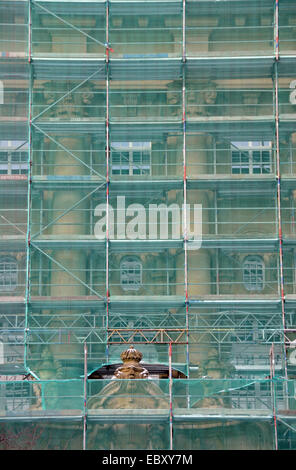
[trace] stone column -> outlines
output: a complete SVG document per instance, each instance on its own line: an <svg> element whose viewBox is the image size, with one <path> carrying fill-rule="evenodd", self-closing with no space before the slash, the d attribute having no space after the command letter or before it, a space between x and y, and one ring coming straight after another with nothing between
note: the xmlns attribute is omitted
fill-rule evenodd
<svg viewBox="0 0 296 470"><path fill-rule="evenodd" d="M187 150L186 157L186 162L187 174L188 178L197 178L201 175L210 174L214 174L214 140L212 136L206 134L194 135L186 135L186 146Z"/></svg>
<svg viewBox="0 0 296 470"><path fill-rule="evenodd" d="M58 263L68 270L63 270L53 263L52 264L50 297L55 298L69 298L82 297L89 294L85 286L74 278L71 273L86 284L87 251L71 248L71 240L76 241L89 233L90 228L89 211L89 202L87 198L52 225L50 231L50 238L54 240L69 241L67 249L57 249L53 251L52 256ZM52 147L54 158L53 174L57 176L64 176L85 175L88 171L87 167L74 161L65 151L58 149L54 143ZM50 221L62 215L64 211L76 205L87 193L81 190L67 189L53 192ZM69 331L59 336L60 345L51 345L50 348L55 359L61 360L77 358L81 363L83 356L83 345L76 343L76 339ZM88 154L81 149L89 149L89 139L85 137L71 137L58 138L59 143L72 150L81 160L86 161ZM71 315L71 310L59 311L61 320L67 320L67 316ZM76 371L64 371L71 376ZM74 166L67 166L72 161Z"/></svg>

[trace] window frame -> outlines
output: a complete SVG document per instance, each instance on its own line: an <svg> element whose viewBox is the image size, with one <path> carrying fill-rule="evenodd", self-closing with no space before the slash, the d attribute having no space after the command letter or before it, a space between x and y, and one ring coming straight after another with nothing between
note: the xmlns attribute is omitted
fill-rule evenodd
<svg viewBox="0 0 296 470"><path fill-rule="evenodd" d="M143 278L142 280L143 268L142 262L139 257L133 256L126 256L121 259L120 264L120 284L121 288L125 291L139 291L143 285ZM127 272L132 269L134 272ZM135 272L136 268L139 272L137 273ZM123 281L129 281L126 283ZM124 274L124 270L126 271ZM131 284L131 280L133 281Z"/></svg>
<svg viewBox="0 0 296 470"><path fill-rule="evenodd" d="M261 292L265 289L265 265L264 261L260 256L254 255L250 255L245 258L243 262L242 268L243 274L243 284L245 289L250 292L255 292L253 291ZM258 266L261 272L261 278L257 279L260 274L258 272ZM247 274L245 273L248 268L249 273ZM255 274L251 271L255 269ZM248 277L246 280L246 275ZM253 263L253 266L250 264Z"/></svg>
<svg viewBox="0 0 296 470"><path fill-rule="evenodd" d="M8 256L4 256L0 257L0 293L9 292L15 292L18 286L18 263L16 259L12 257ZM10 274L9 279L10 280L9 285L5 282L7 278L7 271L5 268L6 263L8 265L12 265L16 268L15 269L8 272ZM12 284L11 279L15 279L13 283Z"/></svg>
<svg viewBox="0 0 296 470"><path fill-rule="evenodd" d="M252 175L257 174L271 174L273 170L273 163L272 159L273 151L272 141L251 141L245 142L249 145L234 145L237 144L243 144L245 141L232 141L231 144L231 174L237 174L241 175L250 174ZM269 161L265 162L263 158L264 152L269 153ZM239 161L235 163L233 158L236 153L239 155ZM259 153L259 161L255 161L255 157L256 153ZM246 161L244 162L242 157L245 157ZM259 171L253 171L257 168L259 168ZM254 145L255 143L259 143L259 145ZM268 167L268 171L263 171L267 169ZM235 172L234 169L239 170ZM247 170L249 171L242 171Z"/></svg>
<svg viewBox="0 0 296 470"><path fill-rule="evenodd" d="M143 141L136 142L132 141L124 141L120 142L115 142L111 143L110 161L111 171L111 175L116 176L142 176L144 175L151 176L151 159L152 149L151 151L152 144L151 142ZM135 162L134 155L140 151L141 158L141 162ZM120 154L120 162L114 162L114 154ZM143 162L143 157L145 153L148 154L148 162ZM126 162L123 162L122 155L125 154L129 156L126 158ZM136 171L139 170L139 173Z"/></svg>

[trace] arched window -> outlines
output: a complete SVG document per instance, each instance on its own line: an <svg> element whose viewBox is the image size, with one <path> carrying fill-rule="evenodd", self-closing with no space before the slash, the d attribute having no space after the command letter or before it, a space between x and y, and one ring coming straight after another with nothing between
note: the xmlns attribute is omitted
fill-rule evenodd
<svg viewBox="0 0 296 470"><path fill-rule="evenodd" d="M0 260L0 292L13 292L17 288L18 278L18 267L17 262L14 258L8 257L2 257Z"/></svg>
<svg viewBox="0 0 296 470"><path fill-rule="evenodd" d="M264 262L262 258L258 256L249 256L244 259L243 265L243 279L244 287L249 291L261 291L264 289L265 279L265 266Z"/></svg>
<svg viewBox="0 0 296 470"><path fill-rule="evenodd" d="M140 289L142 285L142 261L137 257L128 256L130 257L125 257L121 260L120 267L120 283L123 290L128 291L136 291Z"/></svg>

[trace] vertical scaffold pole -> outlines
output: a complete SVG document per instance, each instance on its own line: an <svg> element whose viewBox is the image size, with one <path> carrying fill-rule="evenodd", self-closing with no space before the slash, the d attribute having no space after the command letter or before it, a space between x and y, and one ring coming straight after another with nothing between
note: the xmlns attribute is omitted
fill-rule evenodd
<svg viewBox="0 0 296 470"><path fill-rule="evenodd" d="M186 47L185 24L186 18L186 1L183 0L182 21L182 113L183 135L183 193L184 197L183 214L183 230L184 252L184 281L185 287L186 331L187 338L186 345L186 358L187 376L189 379L189 321L188 317L189 313L188 298L188 247L187 245L188 241L187 222L188 224L187 203L187 180L186 157L186 105L185 80Z"/></svg>
<svg viewBox="0 0 296 470"><path fill-rule="evenodd" d="M183 64L185 63L186 59L186 0L183 0L183 7L182 26L182 56Z"/></svg>
<svg viewBox="0 0 296 470"><path fill-rule="evenodd" d="M275 0L275 4L274 23L274 39L275 57L276 61L280 60L279 59L279 0Z"/></svg>
<svg viewBox="0 0 296 470"><path fill-rule="evenodd" d="M282 318L283 340L284 370L284 374L286 381L285 387L286 401L286 407L288 407L288 385L287 362L286 339L285 331L286 331L285 305L284 286L283 259L283 236L282 231L281 208L281 182L280 159L279 130L279 96L278 73L278 65L280 56L279 53L279 0L275 0L275 122L276 144L276 153L277 175L277 198L278 220L279 255L280 271L280 284L281 304ZM275 434L276 432L276 449L277 447L277 433L276 410L274 406Z"/></svg>
<svg viewBox="0 0 296 470"><path fill-rule="evenodd" d="M85 341L84 346L84 406L83 425L83 450L86 450L86 443L87 423L87 345Z"/></svg>
<svg viewBox="0 0 296 470"><path fill-rule="evenodd" d="M27 187L28 188L27 195L27 220L26 243L26 278L25 301L25 319L24 342L24 365L27 371L34 375L30 370L27 363L27 356L28 352L27 349L29 333L28 320L30 296L30 241L31 205L31 187L32 179L31 175L32 165L32 90L33 86L32 65L31 63L32 59L32 25L31 4L31 0L28 0L28 58L29 80L28 105L28 116L27 120L28 126L28 164Z"/></svg>
<svg viewBox="0 0 296 470"><path fill-rule="evenodd" d="M275 386L274 380L275 374L275 369L274 348L274 344L273 342L270 351L270 376L271 390L272 406L273 412L274 432L275 446L275 450L278 450L278 438L277 425L276 408L276 404L275 406L276 401Z"/></svg>
<svg viewBox="0 0 296 470"><path fill-rule="evenodd" d="M284 365L285 377L287 380L287 368L285 336L286 325L285 312L285 305L284 284L283 261L283 237L282 230L281 207L281 183L280 160L279 135L279 104L278 81L278 59L275 62L275 123L276 145L276 162L277 170L276 168L277 188L277 210L279 247L279 251L280 285L281 307L282 315L283 338L284 344L283 343L284 353Z"/></svg>
<svg viewBox="0 0 296 470"><path fill-rule="evenodd" d="M172 388L172 344L170 341L169 346L169 397L170 405L169 403L170 411L170 419L169 417L170 425L170 450L173 450L173 415L172 396L173 391Z"/></svg>
<svg viewBox="0 0 296 470"><path fill-rule="evenodd" d="M108 364L109 358L109 346L108 342L109 322L109 161L110 153L109 130L109 1L107 0L106 3L106 359Z"/></svg>

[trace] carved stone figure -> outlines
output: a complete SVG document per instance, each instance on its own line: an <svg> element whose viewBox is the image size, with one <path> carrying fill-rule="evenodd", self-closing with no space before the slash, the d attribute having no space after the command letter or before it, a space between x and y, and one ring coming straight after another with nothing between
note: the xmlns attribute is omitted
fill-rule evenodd
<svg viewBox="0 0 296 470"><path fill-rule="evenodd" d="M215 83L211 81L201 83L197 82L192 82L188 83L187 88L186 111L187 117L204 116L216 115L215 109L215 105L217 97L217 87Z"/></svg>
<svg viewBox="0 0 296 470"><path fill-rule="evenodd" d="M177 81L170 82L167 86L167 104L168 108L167 110L167 114L169 117L174 116L179 116L180 118L182 111L182 84L180 80L175 80Z"/></svg>
<svg viewBox="0 0 296 470"><path fill-rule="evenodd" d="M148 378L148 371L139 364L142 359L142 353L136 350L131 346L128 350L124 351L120 356L123 362L123 365L117 368L114 374L115 377L121 379L139 379Z"/></svg>
<svg viewBox="0 0 296 470"><path fill-rule="evenodd" d="M216 349L212 349L208 351L207 358L200 363L198 377L205 380L201 381L203 398L194 403L193 408L229 408L231 407L227 393L219 393L216 397L213 388L215 389L215 380L221 380L229 378L234 368L231 365L220 360L218 353Z"/></svg>
<svg viewBox="0 0 296 470"><path fill-rule="evenodd" d="M96 108L95 97L100 97L95 94L93 83L88 83L77 88L76 89L77 83L71 82L64 82L60 83L48 82L43 85L42 92L40 96L40 102L37 114L42 111L46 106L52 106L49 110L44 113L44 117L49 118L69 119L87 117L91 117L95 111L98 113L98 109ZM70 91L75 88L74 92ZM56 103L59 99L60 101Z"/></svg>
<svg viewBox="0 0 296 470"><path fill-rule="evenodd" d="M50 400L50 405L52 408L59 407L59 396L57 388L57 382L54 381L63 379L63 370L62 363L55 359L53 355L47 347L42 350L41 355L41 359L38 364L37 362L36 369L39 377L41 381L49 381L55 378L49 386L51 395ZM30 408L32 410L41 410L43 406L42 403L42 382L37 381L33 376L30 376L30 380L33 380L33 386L32 386L35 397L35 399ZM48 392L48 386L47 388L47 394Z"/></svg>

